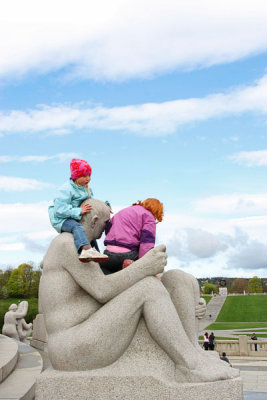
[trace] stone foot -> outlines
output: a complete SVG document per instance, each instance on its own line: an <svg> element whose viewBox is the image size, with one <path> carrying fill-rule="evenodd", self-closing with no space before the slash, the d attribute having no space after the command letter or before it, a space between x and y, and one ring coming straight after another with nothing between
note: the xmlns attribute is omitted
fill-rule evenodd
<svg viewBox="0 0 267 400"><path fill-rule="evenodd" d="M212 351L206 351L198 345L197 344L196 348L200 355L201 353L201 356L204 356L213 360L214 359L219 359L220 357L218 352L214 350Z"/></svg>
<svg viewBox="0 0 267 400"><path fill-rule="evenodd" d="M218 360L214 359L207 360L207 357L201 359L203 360L198 361L194 369L190 369L180 365L176 365L176 369L175 373L176 381L180 383L190 383L211 382L223 380L232 379L239 377L239 370L232 368L224 362L224 364L219 358Z"/></svg>

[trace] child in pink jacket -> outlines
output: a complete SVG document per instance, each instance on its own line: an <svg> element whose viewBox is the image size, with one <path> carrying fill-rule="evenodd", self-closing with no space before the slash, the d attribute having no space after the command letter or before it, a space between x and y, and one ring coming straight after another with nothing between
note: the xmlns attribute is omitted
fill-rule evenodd
<svg viewBox="0 0 267 400"><path fill-rule="evenodd" d="M154 247L155 243L156 227L156 223L162 221L163 217L163 205L159 200L152 198L148 198L142 202L140 201L127 208L123 209L113 216L106 229L106 237L104 242L106 249L104 252L109 258L101 268L106 275L121 270L124 260L129 259L134 261L141 257Z"/></svg>

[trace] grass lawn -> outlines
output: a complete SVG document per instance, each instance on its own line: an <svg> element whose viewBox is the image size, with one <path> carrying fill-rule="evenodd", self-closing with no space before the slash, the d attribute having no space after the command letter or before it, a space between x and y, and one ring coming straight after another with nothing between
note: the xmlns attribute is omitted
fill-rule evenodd
<svg viewBox="0 0 267 400"><path fill-rule="evenodd" d="M28 312L25 318L25 319L27 323L32 322L38 312L38 299L36 298L24 299L11 298L4 300L0 300L0 323L1 333L4 322L4 316L6 312L7 312L10 305L14 303L17 305L20 299L20 301L27 300L29 304L29 307Z"/></svg>
<svg viewBox="0 0 267 400"><path fill-rule="evenodd" d="M255 329L246 329L247 332L251 332L252 333L257 332L255 333L260 332L266 332L267 330L267 325L265 329L257 329L255 332Z"/></svg>
<svg viewBox="0 0 267 400"><path fill-rule="evenodd" d="M203 298L204 298L206 302L207 305L212 298L212 296L207 296L203 295L203 296L200 297Z"/></svg>
<svg viewBox="0 0 267 400"><path fill-rule="evenodd" d="M256 336L258 337L267 338L267 334L257 334L256 332ZM236 333L240 336L246 336L250 337L250 335L242 332L240 333Z"/></svg>
<svg viewBox="0 0 267 400"><path fill-rule="evenodd" d="M267 322L267 295L259 295L255 296L249 295L251 296L228 296L222 308L220 313L217 318L216 322ZM255 324L250 328L256 327Z"/></svg>
<svg viewBox="0 0 267 400"><path fill-rule="evenodd" d="M252 331L254 331L254 328L266 328L267 330L267 322L263 323L243 323L239 322L241 323L214 323L205 328L207 330L223 330L240 329L244 329L251 328Z"/></svg>

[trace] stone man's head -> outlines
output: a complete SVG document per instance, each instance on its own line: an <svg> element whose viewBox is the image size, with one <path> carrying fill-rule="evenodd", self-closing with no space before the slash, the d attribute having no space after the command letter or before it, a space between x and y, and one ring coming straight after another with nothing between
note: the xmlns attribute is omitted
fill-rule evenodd
<svg viewBox="0 0 267 400"><path fill-rule="evenodd" d="M13 312L17 311L18 306L15 304L11 304L9 307L9 311L13 311Z"/></svg>
<svg viewBox="0 0 267 400"><path fill-rule="evenodd" d="M110 210L108 206L100 200L92 199L88 199L82 204L91 204L92 208L91 212L84 214L81 220L81 224L83 225L88 240L99 239L102 235L103 231L104 231L110 219Z"/></svg>

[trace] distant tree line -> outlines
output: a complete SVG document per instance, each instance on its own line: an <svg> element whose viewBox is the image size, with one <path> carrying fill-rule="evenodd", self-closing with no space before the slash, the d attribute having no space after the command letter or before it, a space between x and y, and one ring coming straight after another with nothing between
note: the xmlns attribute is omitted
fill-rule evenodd
<svg viewBox="0 0 267 400"><path fill-rule="evenodd" d="M247 293L267 293L267 278L260 278L255 276L249 279L247 278L224 278L220 277L208 278L204 278L198 279L201 289L204 294L218 293L221 286L221 282L224 281L226 286L229 293L244 293L244 291Z"/></svg>
<svg viewBox="0 0 267 400"><path fill-rule="evenodd" d="M41 275L41 271L40 267L36 268L30 263L26 263L18 266L17 268L13 269L10 267L5 270L4 271L0 269L0 299L6 299L10 297L15 298L25 298L38 297L38 293L39 283Z"/></svg>
<svg viewBox="0 0 267 400"><path fill-rule="evenodd" d="M31 263L25 263L12 270L11 266L4 271L0 269L0 299L6 299L10 297L19 298L23 298L38 297L38 291L41 274L41 267L36 267ZM218 293L223 280L229 293L243 293L244 291L247 293L260 293L267 292L267 278L259 278L255 276L250 279L246 278L226 278L220 277L204 278L198 279L201 290L204 294Z"/></svg>

